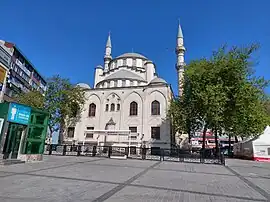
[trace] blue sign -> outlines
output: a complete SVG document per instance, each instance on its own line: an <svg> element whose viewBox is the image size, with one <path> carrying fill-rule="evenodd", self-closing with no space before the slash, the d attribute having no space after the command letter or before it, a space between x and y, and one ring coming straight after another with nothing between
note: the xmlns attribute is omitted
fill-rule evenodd
<svg viewBox="0 0 270 202"><path fill-rule="evenodd" d="M8 117L8 121L27 125L29 121L31 113L31 108L23 105L12 103L10 103Z"/></svg>

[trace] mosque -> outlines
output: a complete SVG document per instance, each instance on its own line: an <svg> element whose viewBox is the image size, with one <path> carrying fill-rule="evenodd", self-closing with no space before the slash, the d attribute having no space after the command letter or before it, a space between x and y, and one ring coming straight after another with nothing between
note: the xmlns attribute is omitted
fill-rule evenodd
<svg viewBox="0 0 270 202"><path fill-rule="evenodd" d="M158 76L155 65L150 59L139 53L125 53L116 57L112 58L112 48L111 37L109 34L106 45L104 59L104 66L99 65L95 69L94 85L92 89L88 84L80 83L78 85L86 90L86 102L79 122L75 125L68 128L64 136L64 142L68 144L74 143L77 144L88 144L102 146L121 146L135 148L143 145L149 148L171 148L174 136L172 133L170 120L166 117L170 101L173 97L173 93L170 85L165 80ZM185 50L181 26L179 25L178 30L176 48L176 55L177 57L176 68L178 76L178 83L179 95L181 95L181 85L183 77L184 65L184 56Z"/></svg>

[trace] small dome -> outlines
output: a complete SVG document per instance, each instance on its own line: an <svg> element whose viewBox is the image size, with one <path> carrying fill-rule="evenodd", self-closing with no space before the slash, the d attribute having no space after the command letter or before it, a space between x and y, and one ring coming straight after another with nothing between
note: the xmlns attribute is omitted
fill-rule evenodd
<svg viewBox="0 0 270 202"><path fill-rule="evenodd" d="M85 89L91 89L91 88L88 84L84 83L80 83L76 85L78 86Z"/></svg>
<svg viewBox="0 0 270 202"><path fill-rule="evenodd" d="M158 77L154 78L153 80L151 80L149 84L163 84L161 83L166 84L168 83L164 80L164 79Z"/></svg>
<svg viewBox="0 0 270 202"><path fill-rule="evenodd" d="M102 69L104 68L100 65L99 65L95 68L98 69Z"/></svg>
<svg viewBox="0 0 270 202"><path fill-rule="evenodd" d="M148 59L146 57L138 53L125 53L121 55L116 58L122 58L135 57L135 58Z"/></svg>
<svg viewBox="0 0 270 202"><path fill-rule="evenodd" d="M143 78L136 74L130 71L126 70L122 70L124 69L120 70L112 74L105 78L105 80L126 79L135 80L142 81L146 81Z"/></svg>

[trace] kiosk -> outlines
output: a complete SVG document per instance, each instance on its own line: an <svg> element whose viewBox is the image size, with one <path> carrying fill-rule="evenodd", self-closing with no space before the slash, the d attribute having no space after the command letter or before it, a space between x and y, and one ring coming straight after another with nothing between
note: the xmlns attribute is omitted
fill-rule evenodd
<svg viewBox="0 0 270 202"><path fill-rule="evenodd" d="M24 105L16 103L10 102L5 102L0 104L0 149L3 159L19 159L23 161L29 161L42 160L48 124L49 114L46 112Z"/></svg>

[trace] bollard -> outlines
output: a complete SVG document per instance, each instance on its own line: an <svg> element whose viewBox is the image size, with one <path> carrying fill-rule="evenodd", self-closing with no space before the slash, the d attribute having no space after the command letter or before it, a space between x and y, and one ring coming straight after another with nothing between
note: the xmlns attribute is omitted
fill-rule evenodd
<svg viewBox="0 0 270 202"><path fill-rule="evenodd" d="M53 154L52 153L52 147L53 147L51 143L49 146L49 155Z"/></svg>
<svg viewBox="0 0 270 202"><path fill-rule="evenodd" d="M77 147L77 156L80 156L81 152L81 146L79 144Z"/></svg>
<svg viewBox="0 0 270 202"><path fill-rule="evenodd" d="M94 144L92 151L92 156L95 157L97 152L97 148Z"/></svg>
<svg viewBox="0 0 270 202"><path fill-rule="evenodd" d="M67 146L65 144L63 147L63 154L61 155L65 156L66 154L66 150Z"/></svg>
<svg viewBox="0 0 270 202"><path fill-rule="evenodd" d="M220 156L221 162L221 164L225 165L225 157L223 153L222 152Z"/></svg>
<svg viewBox="0 0 270 202"><path fill-rule="evenodd" d="M112 151L112 146L109 146L108 155L109 159L111 157Z"/></svg>
<svg viewBox="0 0 270 202"><path fill-rule="evenodd" d="M200 151L200 163L204 163L204 152L202 151Z"/></svg>
<svg viewBox="0 0 270 202"><path fill-rule="evenodd" d="M127 159L129 154L130 148L131 147L126 147L125 150L125 154L127 157Z"/></svg>
<svg viewBox="0 0 270 202"><path fill-rule="evenodd" d="M142 160L145 160L146 158L146 148L144 146L142 149Z"/></svg>
<svg viewBox="0 0 270 202"><path fill-rule="evenodd" d="M160 149L160 161L162 161L163 160L164 162L164 149Z"/></svg>

